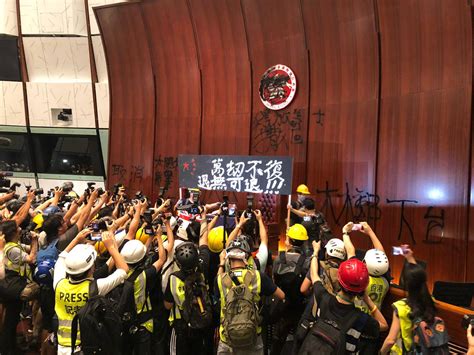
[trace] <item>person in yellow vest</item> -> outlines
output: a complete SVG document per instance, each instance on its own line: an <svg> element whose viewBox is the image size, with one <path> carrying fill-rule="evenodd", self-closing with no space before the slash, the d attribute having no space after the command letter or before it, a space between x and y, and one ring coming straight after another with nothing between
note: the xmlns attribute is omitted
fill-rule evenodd
<svg viewBox="0 0 474 355"><path fill-rule="evenodd" d="M196 322L191 312L190 305L193 300L186 298L186 285L191 282L195 289L194 295L199 297L199 307L201 308L203 317L212 317L207 306L211 304L206 302L208 295L208 281L209 275L210 253L208 246L208 232L205 216L206 208L203 212L204 217L201 223L201 234L199 240L199 248L197 248L193 242L185 241L177 246L174 251L174 259L180 271L173 272L170 276L169 280L164 296L164 305L166 309L171 310L169 319L172 330L170 345L170 355L184 355L193 353L200 354L207 353L207 349L210 345L208 342L210 328L210 324ZM184 310L187 304L188 308Z"/></svg>
<svg viewBox="0 0 474 355"><path fill-rule="evenodd" d="M220 326L219 331L220 339L217 351L217 355L234 354L263 355L263 346L260 323L258 313L258 305L262 296L274 296L284 302L285 298L284 292L274 284L271 278L260 271L247 268L247 262L250 252L250 246L243 240L233 240L225 251L221 252L217 283L215 294L219 297L220 307ZM247 331L241 334L235 325L241 321L245 322ZM230 263L230 270L225 273L225 263L226 257ZM239 293L244 300L237 300ZM240 316L238 310L242 310ZM243 308L244 303L248 305Z"/></svg>
<svg viewBox="0 0 474 355"><path fill-rule="evenodd" d="M405 270L405 282L407 294L407 298L402 299L393 303L393 314L392 321L388 335L384 342L380 351L381 354L402 354L412 350L413 340L413 320L418 318L427 321L429 325L434 319L436 312L435 304L426 284L427 278L425 270L417 264L412 251L408 245L403 245L404 256L408 264Z"/></svg>
<svg viewBox="0 0 474 355"><path fill-rule="evenodd" d="M27 278L27 283L32 281L30 265L35 263L38 246L37 239L37 234L31 233L32 240L31 245L24 245L19 242L21 229L14 220L5 221L0 224L0 231L4 236L6 243L3 252L3 261L6 274L12 274ZM18 300L5 303L5 318L3 328L0 337L0 354L9 354L15 352L15 341L16 327L20 319L20 314L22 305L22 301L18 297Z"/></svg>
<svg viewBox="0 0 474 355"><path fill-rule="evenodd" d="M150 299L149 290L153 289L160 280L159 273L166 259L166 255L163 246L163 242L160 234L158 238L155 238L158 243L158 250L159 258L150 266L145 268L144 265L147 250L144 244L138 240L127 240L120 253L129 267L128 277L134 277L134 295L135 307L137 314L137 321L128 332L123 334L123 344L124 352L128 354L142 354L146 355L151 353L151 339L153 332L153 320L152 307Z"/></svg>
<svg viewBox="0 0 474 355"><path fill-rule="evenodd" d="M374 248L368 250L365 255L363 261L366 265L369 273L369 283L366 292L371 299L380 310L383 302L383 301L390 287L390 283L388 274L389 268L389 262L384 250L383 246L370 226L367 222L360 222L361 227L360 232L368 236L371 240ZM364 312L369 313L370 309L361 297L357 297L354 302L355 306ZM352 232L354 224L350 222L343 227L343 233L347 234L346 245L352 242L348 234ZM348 247L348 258L355 257L355 249L352 245Z"/></svg>
<svg viewBox="0 0 474 355"><path fill-rule="evenodd" d="M53 285L55 290L55 309L58 319L58 329L57 333L58 347L57 355L70 355L72 351L71 348L71 333L72 321L77 312L83 307L91 296L90 291L90 286L92 282L96 282L98 295L105 295L122 283L127 278L128 266L123 258L120 254L112 232L102 232L102 241L107 249L115 264L116 270L107 277L94 280L93 272L95 268L94 264L97 254L93 246L89 244L83 244L86 238L91 232L88 228L80 231L77 235L60 255L55 265ZM75 353L80 353L80 334L78 331L78 338L76 342L76 349Z"/></svg>

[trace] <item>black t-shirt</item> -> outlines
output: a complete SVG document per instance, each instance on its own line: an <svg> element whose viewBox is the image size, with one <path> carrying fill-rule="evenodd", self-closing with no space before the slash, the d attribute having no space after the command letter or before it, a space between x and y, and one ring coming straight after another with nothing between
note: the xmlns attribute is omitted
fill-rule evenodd
<svg viewBox="0 0 474 355"><path fill-rule="evenodd" d="M336 297L330 294L324 287L320 280L313 284L313 291L318 304L321 304L324 298L329 298L329 310L325 310L325 317L339 324L339 322L351 312L361 312L352 304L344 304L337 301ZM361 340L359 346L359 350L363 353L369 354L372 349L372 346L376 346L375 340L379 337L380 329L379 323L372 317L368 317L366 324L362 331ZM372 350L376 353L376 347Z"/></svg>

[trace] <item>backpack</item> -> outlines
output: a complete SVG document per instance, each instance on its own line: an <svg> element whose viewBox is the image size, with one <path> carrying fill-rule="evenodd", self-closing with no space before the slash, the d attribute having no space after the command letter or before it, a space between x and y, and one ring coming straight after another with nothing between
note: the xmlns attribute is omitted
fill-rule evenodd
<svg viewBox="0 0 474 355"><path fill-rule="evenodd" d="M300 288L308 270L305 266L305 263L307 259L305 255L301 253L298 258L297 261L288 259L284 250L279 255L278 260L274 263L273 272L273 277L277 286L278 286L283 290L290 305L295 306L303 305L305 299L304 295L300 293Z"/></svg>
<svg viewBox="0 0 474 355"><path fill-rule="evenodd" d="M420 319L415 320L413 330L413 346L411 352L407 353L418 354L437 354L441 355L450 353L448 345L449 337L444 321L439 317L435 317L434 321L431 325Z"/></svg>
<svg viewBox="0 0 474 355"><path fill-rule="evenodd" d="M254 284L257 277L257 271L253 270L247 270L242 283L238 279L234 272L226 273L222 278L222 286L228 289L225 299L225 305L223 311L223 334L228 345L233 348L245 348L255 346L257 339L257 332L260 321L260 318L257 305L254 301L254 295L250 289L250 285Z"/></svg>
<svg viewBox="0 0 474 355"><path fill-rule="evenodd" d="M115 303L117 312L121 320L122 328L124 334L132 334L137 331L141 324L152 318L152 313L151 309L148 309L148 302L145 300L140 313L137 312L134 294L135 292L134 285L135 281L143 271L143 267L137 267L129 276L122 285L119 286L111 297ZM148 295L148 290L145 290L147 297ZM145 307L148 310L144 311Z"/></svg>
<svg viewBox="0 0 474 355"><path fill-rule="evenodd" d="M59 251L57 248L58 239L57 239L45 247L40 248L37 253L37 257L36 262L38 266L35 270L34 279L38 281L41 284L49 287L53 287L53 282L54 268L59 255Z"/></svg>
<svg viewBox="0 0 474 355"><path fill-rule="evenodd" d="M184 282L185 298L181 312L182 318L183 320L190 329L200 330L209 328L211 326L213 318L213 310L211 300L209 296L208 288L204 278L201 272L194 272L190 274L187 274L182 271L173 272L173 275Z"/></svg>
<svg viewBox="0 0 474 355"><path fill-rule="evenodd" d="M321 281L324 287L330 294L335 295L339 292L340 288L338 281L338 268L333 265L330 261L326 261L321 263Z"/></svg>
<svg viewBox="0 0 474 355"><path fill-rule="evenodd" d="M92 354L102 354L111 355L120 353L121 335L121 320L117 312L114 304L104 296L98 295L97 282L92 280L89 287L89 298L84 307L79 310L73 319L71 331L71 344L72 354L75 350L78 330L78 326L80 327L81 349L85 355Z"/></svg>
<svg viewBox="0 0 474 355"><path fill-rule="evenodd" d="M361 311L357 310L348 313L344 318L337 322L328 318L329 305L329 297L324 297L319 306L320 316L312 325L303 342L299 354L321 354L334 355L350 353L356 353L358 342L369 316Z"/></svg>

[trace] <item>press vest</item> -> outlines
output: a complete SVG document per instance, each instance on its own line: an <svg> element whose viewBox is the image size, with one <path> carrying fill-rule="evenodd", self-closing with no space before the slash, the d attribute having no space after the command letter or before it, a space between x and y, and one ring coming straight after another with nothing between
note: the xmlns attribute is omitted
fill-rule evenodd
<svg viewBox="0 0 474 355"><path fill-rule="evenodd" d="M226 340L223 333L224 331L223 327L224 319L224 309L226 305L226 296L232 287L226 287L223 282L224 277L230 277L228 273L218 275L218 286L220 297L221 306L220 315L221 320L219 330L220 338L225 344ZM256 303L260 302L261 285L261 278L260 273L257 269L255 272L256 276L253 283L249 287L254 296L252 300ZM247 272L251 271L247 269L237 269L232 271L236 277L242 285L244 278ZM257 334L261 334L261 328L260 325L257 329Z"/></svg>
<svg viewBox="0 0 474 355"><path fill-rule="evenodd" d="M408 350L411 349L413 342L413 324L409 316L411 312L411 308L407 303L407 299L402 299L392 304L393 308L397 310L397 312L400 322L400 338L391 349L392 352L396 354L403 354L403 347Z"/></svg>
<svg viewBox="0 0 474 355"><path fill-rule="evenodd" d="M369 283L366 290L369 296L376 306L380 309L383 301L387 293L389 288L389 284L386 278L382 277L377 277L369 276ZM366 304L360 297L357 297L354 302L355 306L361 310L366 313L370 313L369 307Z"/></svg>
<svg viewBox="0 0 474 355"><path fill-rule="evenodd" d="M57 335L58 335L58 343L62 346L67 347L71 347L71 330L73 318L82 307L84 307L89 297L89 289L91 281L89 278L79 283L73 283L68 279L63 279L58 282L55 291L55 311L57 315L59 324ZM78 328L76 345L80 345L80 332Z"/></svg>
<svg viewBox="0 0 474 355"><path fill-rule="evenodd" d="M134 297L137 315L143 312L149 311L152 309L151 302L148 295L146 291L146 274L144 270L134 281ZM153 319L150 319L141 324L141 325L150 332L153 333ZM128 271L128 278L132 274L134 270L133 269Z"/></svg>
<svg viewBox="0 0 474 355"><path fill-rule="evenodd" d="M23 247L18 243L12 242L8 242L5 246L4 250L4 254L5 258L4 259L5 269L16 272L20 274L20 276L24 276L31 280L31 271L28 264L23 262L21 255L18 263L14 263L9 257L10 251L15 248L19 248L22 254L26 253Z"/></svg>

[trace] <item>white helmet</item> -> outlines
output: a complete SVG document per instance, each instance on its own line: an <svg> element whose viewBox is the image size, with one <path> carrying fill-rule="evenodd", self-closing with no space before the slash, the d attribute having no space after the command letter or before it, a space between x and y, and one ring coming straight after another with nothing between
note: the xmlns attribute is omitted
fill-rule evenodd
<svg viewBox="0 0 474 355"><path fill-rule="evenodd" d="M145 246L141 241L137 240L129 240L123 247L121 251L121 254L127 264L134 264L142 260L146 253L146 248Z"/></svg>
<svg viewBox="0 0 474 355"><path fill-rule="evenodd" d="M346 258L346 252L343 241L337 238L334 238L329 240L325 247L326 248L326 252L330 257L334 257L343 260Z"/></svg>
<svg viewBox="0 0 474 355"><path fill-rule="evenodd" d="M370 249L365 253L364 261L368 269L369 275L374 276L379 276L384 274L388 271L389 267L389 262L386 254L382 251L375 249Z"/></svg>
<svg viewBox="0 0 474 355"><path fill-rule="evenodd" d="M85 272L90 269L93 265L96 259L97 253L93 245L86 244L78 244L69 252L65 259L66 272L71 275L78 275Z"/></svg>

